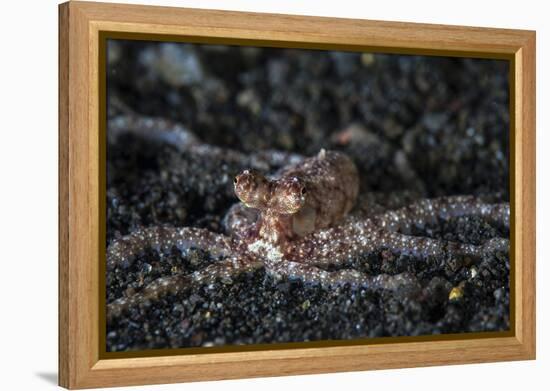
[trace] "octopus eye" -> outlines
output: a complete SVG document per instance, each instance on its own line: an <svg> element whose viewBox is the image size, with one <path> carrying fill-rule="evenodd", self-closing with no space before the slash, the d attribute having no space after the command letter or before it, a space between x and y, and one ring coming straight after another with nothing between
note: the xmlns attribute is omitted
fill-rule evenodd
<svg viewBox="0 0 550 391"><path fill-rule="evenodd" d="M301 195L304 196L307 192L305 187L301 189Z"/></svg>
<svg viewBox="0 0 550 391"><path fill-rule="evenodd" d="M237 184L238 180L237 177L234 177L233 183L236 184Z"/></svg>

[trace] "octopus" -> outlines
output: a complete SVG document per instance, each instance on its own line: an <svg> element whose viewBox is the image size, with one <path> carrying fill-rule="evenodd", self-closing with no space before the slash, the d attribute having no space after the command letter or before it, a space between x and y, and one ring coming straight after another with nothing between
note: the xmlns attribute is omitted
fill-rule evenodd
<svg viewBox="0 0 550 391"><path fill-rule="evenodd" d="M371 194L359 195L359 177L357 168L351 159L342 152L322 149L314 156L305 158L298 155L274 151L245 157L251 166L234 177L233 190L239 201L228 210L223 221L225 234L212 232L204 228L155 226L142 228L112 241L107 250L107 273L128 269L138 256L151 249L159 252L201 250L207 252L215 261L205 268L192 272L160 277L139 291L115 299L107 304L107 319L111 320L133 307L218 281L231 281L241 274L263 269L267 275L277 279L297 280L307 284L319 285L328 289L345 286L364 289L392 291L404 286L417 284L417 278L410 273L370 275L345 266L364 254L383 252L407 255L424 261L434 257L462 257L474 263L488 253L509 251L509 239L497 237L480 244L461 243L412 235L414 231L438 222L464 216L481 218L492 224L509 228L510 212L508 203L492 203L477 197L461 195L418 200L389 209L378 203ZM187 152L220 154L224 151L216 147L205 146L188 135L187 131L167 125L155 137L182 147ZM159 129L158 122L141 121L129 127L149 136L156 134L146 132L146 127L155 124L155 129ZM265 167L268 161L283 166L271 175L264 175L258 167ZM227 155L241 160L245 158L234 151L226 151ZM115 135L118 124L114 122L109 125ZM118 127L129 129L126 121Z"/></svg>

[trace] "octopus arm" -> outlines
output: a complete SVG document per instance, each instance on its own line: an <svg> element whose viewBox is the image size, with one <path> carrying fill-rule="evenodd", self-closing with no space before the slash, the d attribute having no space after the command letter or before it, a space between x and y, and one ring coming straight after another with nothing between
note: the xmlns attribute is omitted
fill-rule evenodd
<svg viewBox="0 0 550 391"><path fill-rule="evenodd" d="M226 233L231 236L241 239L245 239L249 237L258 219L259 212L256 210L245 206L241 203L235 203L226 214L222 222Z"/></svg>
<svg viewBox="0 0 550 391"><path fill-rule="evenodd" d="M363 254L389 250L395 253L408 255L421 258L432 256L444 256L448 254L478 259L487 253L498 251L507 252L509 247L509 240L502 238L494 238L480 245L452 242L430 238L413 236L379 228L370 220L360 221L349 219L345 224L336 227L318 231L313 234L291 244L285 254L285 259L310 265L320 266L335 265L340 265Z"/></svg>
<svg viewBox="0 0 550 391"><path fill-rule="evenodd" d="M483 255L494 252L507 252L509 249L509 240L502 238L493 238L480 245L476 245L435 239L422 237L418 237L392 232L384 232L377 240L376 250L386 249L395 253L417 257L427 257L431 256L438 257L450 255L480 259Z"/></svg>
<svg viewBox="0 0 550 391"><path fill-rule="evenodd" d="M395 210L389 211L374 218L376 225L385 230L398 232L409 233L413 226L424 226L431 223L437 223L438 219L448 220L452 218L467 216L477 216L482 217L491 223L503 226L509 228L510 211L509 204L505 203L490 204L482 202L477 198L470 196L451 196L432 199L426 199L413 203L408 206Z"/></svg>
<svg viewBox="0 0 550 391"><path fill-rule="evenodd" d="M260 171L267 172L288 164L295 164L304 158L300 155L288 152L272 150L266 150L249 153L243 153L234 149L224 148L207 144L191 144L187 149L182 145L179 149L184 152L207 158L230 163L243 167L256 169Z"/></svg>
<svg viewBox="0 0 550 391"><path fill-rule="evenodd" d="M200 249L209 252L213 257L228 256L232 253L233 247L231 239L223 235L213 233L205 229L186 227L182 228L164 227L150 227L137 230L130 234L114 241L110 245L107 250L107 271L120 267L126 268L133 262L136 257L148 249L154 249L158 251L167 251L175 247L182 251L193 248Z"/></svg>
<svg viewBox="0 0 550 391"><path fill-rule="evenodd" d="M190 129L180 123L167 120L163 118L143 116L127 110L125 114L108 119L108 141L114 143L122 134L130 134L143 139L170 145L181 152L218 160L266 171L292 164L297 164L305 158L298 154L284 151L272 150L265 150L246 154L235 150L203 143Z"/></svg>
<svg viewBox="0 0 550 391"><path fill-rule="evenodd" d="M266 265L266 270L268 274L276 278L287 278L290 280L299 280L306 284L319 285L326 287L333 287L349 285L356 288L361 287L374 290L395 290L404 286L417 286L418 284L416 277L409 273L403 273L394 275L382 274L372 276L353 270L347 269L335 271L328 271L320 268L313 265L289 261L284 264L280 263L274 263Z"/></svg>
<svg viewBox="0 0 550 391"><path fill-rule="evenodd" d="M180 274L169 276L161 277L152 282L139 292L131 296L118 298L107 305L107 319L111 321L133 307L138 306L150 301L156 301L160 298L169 295L175 295L188 289L193 288L198 288L203 285L213 284L217 281L222 281L222 283L231 283L236 276L242 273L250 272L263 267L263 263L251 259L247 257L232 257L216 262L201 270L188 274Z"/></svg>
<svg viewBox="0 0 550 391"><path fill-rule="evenodd" d="M302 155L290 152L277 150L264 150L252 153L249 158L252 167L258 167L267 166L271 168L277 168L297 164L303 161L306 158Z"/></svg>
<svg viewBox="0 0 550 391"><path fill-rule="evenodd" d="M187 150L191 147L200 143L195 134L181 124L161 118L144 116L129 113L125 115L120 115L109 119L107 124L108 130L108 142L115 142L122 134L131 134L145 140L155 141L171 145L181 151Z"/></svg>

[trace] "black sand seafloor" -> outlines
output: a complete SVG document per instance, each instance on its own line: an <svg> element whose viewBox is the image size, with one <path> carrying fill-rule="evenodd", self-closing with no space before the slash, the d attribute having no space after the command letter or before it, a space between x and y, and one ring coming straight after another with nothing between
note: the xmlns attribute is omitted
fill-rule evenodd
<svg viewBox="0 0 550 391"><path fill-rule="evenodd" d="M278 149L312 156L322 148L346 151L360 169L361 192L377 192L390 203L392 197L413 199L460 194L484 196L500 202L509 202L509 126L508 63L504 61L395 55L120 41L110 41L108 46L107 77L109 119L127 111L181 122L205 143L249 153L264 149ZM369 291L347 287L329 289L294 281L270 279L262 270L137 306L107 324L107 351L113 351L364 338L508 330L510 326L509 256L500 254L486 256L475 264L452 256L444 259L418 259L384 253L366 254L350 266L368 274L413 272L421 283L417 290ZM192 157L167 144L126 133L107 145L107 244L141 227L166 225L203 227L222 234L221 222L227 209L237 201L232 188L232 177L244 168L238 162ZM151 248L130 267L107 274L107 302L138 291L158 277L202 269L213 260L202 250L161 254ZM492 237L509 235L479 218L458 218L417 231L416 235L478 244Z"/></svg>

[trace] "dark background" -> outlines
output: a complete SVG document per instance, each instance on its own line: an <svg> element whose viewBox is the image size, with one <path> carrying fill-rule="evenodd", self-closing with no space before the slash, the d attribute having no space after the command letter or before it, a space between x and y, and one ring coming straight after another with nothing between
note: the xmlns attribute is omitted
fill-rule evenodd
<svg viewBox="0 0 550 391"><path fill-rule="evenodd" d="M508 65L506 61L323 51L121 41L110 41L108 48L108 114L110 118L129 110L140 114L171 119L187 126L204 142L248 153L269 148L314 155L321 148L344 150L360 169L362 191L386 194L414 194L415 198L457 194L489 195L497 201L509 201L509 124ZM509 328L509 259L484 259L472 278L472 270L447 260L428 266L402 256L387 265L378 253L360 262L368 273L413 271L423 280L423 291L415 295L354 292L344 289L335 293L297 283L276 284L258 273L254 285L247 280L215 291L203 291L165 299L149 308L139 309L108 326L108 350L115 350L292 341L496 330ZM236 201L229 179L245 166L217 161L197 161L164 144L147 141L128 135L107 146L107 241L140 227L153 225L198 226L222 233L220 222L227 208ZM161 275L199 268L209 261L204 253L183 260L176 253L155 264L155 253L141 258L128 275L108 276L108 301ZM417 234L473 243L500 234L480 220L462 219ZM465 297L457 302L447 301L449 289L465 280ZM343 137L352 133L351 141Z"/></svg>

